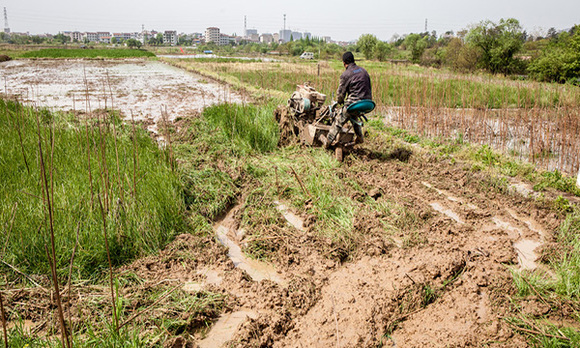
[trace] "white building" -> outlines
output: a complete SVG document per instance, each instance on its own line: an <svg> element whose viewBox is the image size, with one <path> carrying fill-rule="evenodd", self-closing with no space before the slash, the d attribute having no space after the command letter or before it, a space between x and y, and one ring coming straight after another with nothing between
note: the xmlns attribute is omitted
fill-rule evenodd
<svg viewBox="0 0 580 348"><path fill-rule="evenodd" d="M234 36L230 36L225 34L220 34L218 43L216 43L220 46L225 46L231 44L229 43L234 43L236 42L236 38Z"/></svg>
<svg viewBox="0 0 580 348"><path fill-rule="evenodd" d="M98 41L103 42L103 38L108 38L109 42L110 42L111 35L110 32L97 32L98 40Z"/></svg>
<svg viewBox="0 0 580 348"><path fill-rule="evenodd" d="M83 35L83 41L93 42L97 42L99 41L99 37L97 33L95 32L85 32Z"/></svg>
<svg viewBox="0 0 580 348"><path fill-rule="evenodd" d="M206 29L205 34L205 42L208 43L213 42L219 45L220 37L220 29L216 27L210 27Z"/></svg>
<svg viewBox="0 0 580 348"><path fill-rule="evenodd" d="M265 33L260 36L260 42L262 43L269 44L273 42L274 42L274 38L272 34Z"/></svg>
<svg viewBox="0 0 580 348"><path fill-rule="evenodd" d="M246 39L252 42L259 42L260 40L260 36L257 34L252 34Z"/></svg>
<svg viewBox="0 0 580 348"><path fill-rule="evenodd" d="M280 40L280 35L279 33L275 33L273 34L272 34L274 42L278 43Z"/></svg>
<svg viewBox="0 0 580 348"><path fill-rule="evenodd" d="M71 40L72 41L82 41L83 35L81 32L76 31L72 32L70 31L67 31L63 32L63 35L68 36Z"/></svg>
<svg viewBox="0 0 580 348"><path fill-rule="evenodd" d="M163 42L164 44L177 45L178 41L178 38L177 31L165 31L163 34Z"/></svg>

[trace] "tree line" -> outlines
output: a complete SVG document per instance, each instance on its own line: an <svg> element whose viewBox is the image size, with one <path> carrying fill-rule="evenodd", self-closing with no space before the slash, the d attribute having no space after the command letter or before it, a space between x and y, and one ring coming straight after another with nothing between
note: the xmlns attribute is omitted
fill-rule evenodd
<svg viewBox="0 0 580 348"><path fill-rule="evenodd" d="M448 32L438 38L436 32L412 33L388 43L379 40L372 34L362 35L354 48L369 60L406 59L413 63L433 67L445 67L453 70L467 72L482 70L495 74L514 75L526 75L539 81L580 84L580 25L575 26L569 30L558 32L554 28L550 28L545 37L531 37L523 30L518 20L511 18L495 22L488 20L482 21L468 30L462 30L456 34Z"/></svg>

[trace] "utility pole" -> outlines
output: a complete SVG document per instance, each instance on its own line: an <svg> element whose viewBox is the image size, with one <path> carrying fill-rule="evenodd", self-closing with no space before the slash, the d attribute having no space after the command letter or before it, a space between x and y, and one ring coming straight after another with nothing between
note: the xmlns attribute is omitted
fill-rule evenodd
<svg viewBox="0 0 580 348"><path fill-rule="evenodd" d="M245 14L244 19L244 37L247 37L247 17Z"/></svg>
<svg viewBox="0 0 580 348"><path fill-rule="evenodd" d="M425 22L425 32L428 32L428 20L426 17Z"/></svg>
<svg viewBox="0 0 580 348"><path fill-rule="evenodd" d="M8 24L8 20L7 11L6 7L4 7L4 25L5 23L4 29L4 33L10 34L10 29Z"/></svg>

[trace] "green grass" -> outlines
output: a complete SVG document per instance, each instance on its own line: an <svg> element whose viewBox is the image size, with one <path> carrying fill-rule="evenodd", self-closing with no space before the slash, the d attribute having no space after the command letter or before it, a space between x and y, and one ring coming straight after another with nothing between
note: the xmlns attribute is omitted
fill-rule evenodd
<svg viewBox="0 0 580 348"><path fill-rule="evenodd" d="M539 106L543 107L576 106L580 100L577 87L531 82L515 82L508 79L489 75L466 75L443 70L436 70L411 66L405 67L380 62L361 62L360 65L367 69L373 83L373 98L379 105L394 106L410 106L460 108L529 108ZM317 62L302 62L298 63L276 62L234 62L214 60L167 59L182 67L215 72L227 79L246 86L281 92L290 95L295 89L297 84L309 81L316 87L318 91L325 94L330 98L337 88L339 77L343 70L342 64L338 61L324 62L319 67Z"/></svg>
<svg viewBox="0 0 580 348"><path fill-rule="evenodd" d="M273 116L273 112L275 108L273 104L266 105L259 107L250 105L228 104L222 104L205 109L203 116L211 126L219 128L229 140L233 142L233 147L244 154L254 151L265 153L274 150L277 146L279 134L279 127Z"/></svg>
<svg viewBox="0 0 580 348"><path fill-rule="evenodd" d="M133 49L40 49L42 50L30 51L20 55L21 58L137 58L142 58L155 57L154 53L145 50Z"/></svg>
<svg viewBox="0 0 580 348"><path fill-rule="evenodd" d="M0 222L5 230L0 242L2 259L26 273L47 275L49 271L45 248L49 240L49 223L43 197L37 117L40 121L41 144L49 185L51 168L53 175L53 187L54 227L56 238L57 267L60 273L66 273L78 233L79 242L74 263L74 275L85 279L99 274L108 263L104 243L101 205L104 209L113 265L119 265L139 256L157 251L170 241L174 235L185 229L183 196L178 177L169 166L166 155L143 129L138 128L134 135L131 126L122 124L116 116L108 114L102 115L100 121L90 120L87 128L84 121L68 114L55 114L42 110L37 111L11 102L0 101L0 194ZM1 266L6 274L15 274Z"/></svg>

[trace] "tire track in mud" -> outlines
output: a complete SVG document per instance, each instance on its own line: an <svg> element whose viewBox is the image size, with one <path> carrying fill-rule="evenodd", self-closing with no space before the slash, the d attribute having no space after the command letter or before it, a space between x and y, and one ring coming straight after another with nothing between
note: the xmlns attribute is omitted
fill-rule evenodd
<svg viewBox="0 0 580 348"><path fill-rule="evenodd" d="M429 165L426 172L418 169L424 165L415 162L410 165L373 161L369 171L358 165L350 168L359 183L370 190L379 188L393 201L408 201L420 215L429 216L421 232L426 239L424 244L404 249L392 244L387 255L363 258L340 268L330 274L321 292L321 298L306 315L295 320L293 328L285 338L275 343L275 347L312 347L323 346L364 347L379 344L402 347L449 346L479 345L488 341L497 341L506 346L527 346L526 340L511 331L501 320L501 309L496 308L498 289L511 288L510 269L535 269L536 257L534 249L550 237L548 229L533 216L548 220L548 224L554 227L548 214L522 198L501 195L489 190L479 189L476 181L461 170L450 172L442 165ZM427 299L426 288L435 293L433 301Z"/></svg>
<svg viewBox="0 0 580 348"><path fill-rule="evenodd" d="M213 228L218 237L229 249L214 243L213 250L222 250L217 261L201 262L189 271L183 290L193 292L205 290L231 295L232 304L213 324L206 337L196 342L202 347L218 346L310 347L333 346L345 347L392 346L403 347L478 346L493 340L502 346L524 347L528 343L504 323L502 316L505 311L499 300L512 291L511 269L530 268L529 260L535 262L535 255L522 253L518 242L530 240L536 243L547 241L558 222L549 212L535 206L531 200L499 193L481 185L482 178L449 163L428 163L422 158L408 162L368 160L360 156L344 166L343 174L370 192L374 190L383 193L374 199L400 203L424 222L415 232L404 228L397 234L383 236L386 243L380 254L361 247L350 262L341 265L323 255L320 250L310 244L309 228L298 215L279 202L271 203L292 227L299 246L292 265L276 259L276 268L255 262L236 250L244 247L244 230L239 228L242 206L233 207ZM380 217L367 217L357 229L373 224L380 226ZM403 242L410 232L421 236L414 245ZM266 269L261 275L243 267Z"/></svg>

